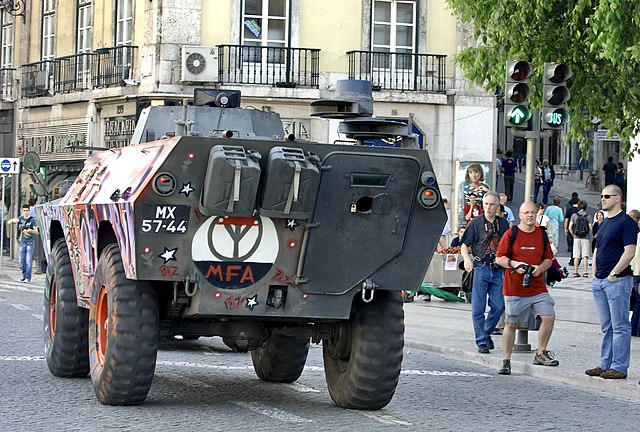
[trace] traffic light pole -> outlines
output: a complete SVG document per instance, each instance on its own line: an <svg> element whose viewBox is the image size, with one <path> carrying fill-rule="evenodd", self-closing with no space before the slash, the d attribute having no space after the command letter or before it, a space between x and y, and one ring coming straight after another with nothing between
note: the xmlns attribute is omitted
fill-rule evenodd
<svg viewBox="0 0 640 432"><path fill-rule="evenodd" d="M540 137L548 137L552 134L546 131L540 132L540 122L535 120L539 118L536 111L536 116L534 116L533 127L534 131L522 131L519 133L514 133L514 135L526 137L527 143L527 154L526 159L524 184L525 188L524 195L524 201L533 201L533 192L535 177L535 147ZM516 334L516 338L513 349L514 352L531 352L531 345L528 341L528 330L524 329L517 329Z"/></svg>

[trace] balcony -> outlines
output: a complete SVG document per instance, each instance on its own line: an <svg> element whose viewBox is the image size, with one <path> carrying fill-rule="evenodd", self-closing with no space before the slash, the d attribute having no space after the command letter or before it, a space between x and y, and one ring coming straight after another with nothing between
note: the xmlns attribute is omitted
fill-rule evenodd
<svg viewBox="0 0 640 432"><path fill-rule="evenodd" d="M349 79L370 80L374 90L419 91L438 93L446 93L445 71L446 67L446 55L402 53L398 52L354 51L348 51L349 65Z"/></svg>
<svg viewBox="0 0 640 432"><path fill-rule="evenodd" d="M87 90L93 88L116 86L121 86L124 79L132 79L132 75L136 46L120 46L109 48L101 48L94 52L78 54L22 65L21 96L25 98L40 97L55 94Z"/></svg>
<svg viewBox="0 0 640 432"><path fill-rule="evenodd" d="M16 71L12 68L0 68L0 100L5 101L12 101L16 99L17 93L15 87L15 77Z"/></svg>
<svg viewBox="0 0 640 432"><path fill-rule="evenodd" d="M222 84L252 84L271 85L277 87L306 87L319 88L319 49L277 47L242 45L218 45L218 82Z"/></svg>

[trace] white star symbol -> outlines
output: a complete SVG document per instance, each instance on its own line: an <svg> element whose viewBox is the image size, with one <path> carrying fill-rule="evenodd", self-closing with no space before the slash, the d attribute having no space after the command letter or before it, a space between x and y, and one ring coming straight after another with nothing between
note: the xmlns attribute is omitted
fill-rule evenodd
<svg viewBox="0 0 640 432"><path fill-rule="evenodd" d="M252 297L246 299L246 303L245 307L252 311L253 311L254 307L260 304L259 303L257 300L257 294Z"/></svg>
<svg viewBox="0 0 640 432"><path fill-rule="evenodd" d="M171 249L167 249L165 246L165 251L161 254L158 256L164 259L164 263L166 264L170 261L176 261L175 254L177 250L177 248Z"/></svg>
<svg viewBox="0 0 640 432"><path fill-rule="evenodd" d="M295 220L296 219L289 219L291 220L287 220L286 225L287 228L291 230L294 230L297 225L298 225Z"/></svg>
<svg viewBox="0 0 640 432"><path fill-rule="evenodd" d="M187 197L189 196L191 192L195 190L191 185L191 182L189 182L185 184L184 183L180 193L186 194L184 195Z"/></svg>

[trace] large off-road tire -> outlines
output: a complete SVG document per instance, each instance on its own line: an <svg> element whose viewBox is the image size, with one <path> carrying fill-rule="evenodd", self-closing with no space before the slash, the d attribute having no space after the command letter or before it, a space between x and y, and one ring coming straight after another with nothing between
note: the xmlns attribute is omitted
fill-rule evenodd
<svg viewBox="0 0 640 432"><path fill-rule="evenodd" d="M251 351L251 355L256 375L263 381L285 383L290 383L296 381L302 373L306 362L310 344L310 338L288 336L277 332L273 332L261 347Z"/></svg>
<svg viewBox="0 0 640 432"><path fill-rule="evenodd" d="M95 393L100 402L110 405L134 405L143 403L150 389L154 374L158 347L159 333L158 298L154 288L147 283L126 279L119 248L114 243L105 248L99 261L95 274L89 317L89 351L91 370L91 377Z"/></svg>
<svg viewBox="0 0 640 432"><path fill-rule="evenodd" d="M68 250L64 239L58 239L53 246L47 269L47 280L49 296L44 295L44 330L45 356L49 369L54 376L63 377L85 377L89 372L88 333L88 310L78 306L73 275Z"/></svg>
<svg viewBox="0 0 640 432"><path fill-rule="evenodd" d="M340 407L352 409L374 410L383 408L391 401L398 383L403 355L404 337L404 315L402 301L400 292L376 291L373 301L369 303L364 303L358 299L355 305L350 320L337 324L330 340L323 340L323 354L326 380L331 398Z"/></svg>

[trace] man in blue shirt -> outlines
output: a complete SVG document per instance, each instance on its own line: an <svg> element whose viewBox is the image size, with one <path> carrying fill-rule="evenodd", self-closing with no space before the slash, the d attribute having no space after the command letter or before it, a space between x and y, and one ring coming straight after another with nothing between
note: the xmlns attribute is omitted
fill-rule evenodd
<svg viewBox="0 0 640 432"><path fill-rule="evenodd" d="M635 253L638 227L634 220L622 211L622 193L620 188L614 185L608 185L603 190L601 197L602 210L608 212L607 217L600 225L596 239L596 247L593 258L593 273L592 290L603 334L599 366L585 371L588 376L597 376L607 379L626 379L630 360L631 328L629 318L629 306L633 275L630 267L630 263Z"/></svg>
<svg viewBox="0 0 640 432"><path fill-rule="evenodd" d="M7 221L7 224L18 223L18 230L19 254L22 276L21 282L27 283L31 281L34 246L34 236L38 234L38 228L36 224L36 219L30 216L30 208L29 204L24 204L21 209L22 214L17 218L13 218Z"/></svg>

